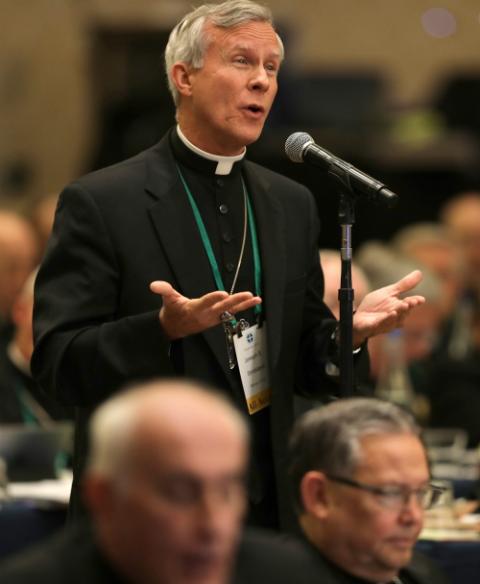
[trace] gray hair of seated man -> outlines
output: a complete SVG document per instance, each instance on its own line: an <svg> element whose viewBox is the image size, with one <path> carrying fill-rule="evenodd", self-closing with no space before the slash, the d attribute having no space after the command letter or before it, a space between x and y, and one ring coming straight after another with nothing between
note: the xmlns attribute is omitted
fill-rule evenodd
<svg viewBox="0 0 480 584"><path fill-rule="evenodd" d="M132 460L132 446L136 440L135 435L144 423L145 404L151 413L157 415L160 420L168 414L171 403L162 399L162 395L183 394L188 396L193 408L198 404L209 404L213 411L227 419L238 429L239 434L244 436L245 444L249 443L249 429L243 415L221 392L209 385L184 379L171 379L165 378L130 386L107 400L96 409L90 421L89 428L90 448L86 471L125 483L125 474Z"/></svg>
<svg viewBox="0 0 480 584"><path fill-rule="evenodd" d="M217 4L205 4L200 6L184 16L180 22L171 31L165 52L165 63L168 86L176 106L179 102L179 94L172 79L171 72L172 66L177 62L184 62L199 70L203 65L203 57L208 46L208 38L205 34L205 24L209 22L218 27L228 29L250 21L267 22L273 26L272 14L269 8L248 0L232 0ZM284 55L283 43L277 33L277 35L282 60Z"/></svg>
<svg viewBox="0 0 480 584"><path fill-rule="evenodd" d="M309 470L318 470L327 474L351 477L361 459L361 439L369 435L405 433L420 437L421 430L414 418L408 411L389 402L371 398L346 398L310 410L296 421L291 435L289 447L289 472L292 484L295 506L299 513L303 509L300 493L300 485L303 477Z"/></svg>
<svg viewBox="0 0 480 584"><path fill-rule="evenodd" d="M427 302L435 303L440 301L442 290L440 282L437 276L429 269L417 261L398 252L391 246L382 243L378 241L369 241L362 245L355 254L355 260L365 273L373 290L393 283L406 275L410 272L417 269L421 269L423 276L422 280L414 289L414 293L424 296Z"/></svg>

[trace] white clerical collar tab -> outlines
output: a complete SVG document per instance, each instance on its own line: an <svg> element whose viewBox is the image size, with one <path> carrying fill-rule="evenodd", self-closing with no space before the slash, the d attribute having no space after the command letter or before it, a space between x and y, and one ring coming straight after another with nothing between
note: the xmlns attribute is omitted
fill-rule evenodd
<svg viewBox="0 0 480 584"><path fill-rule="evenodd" d="M230 174L234 164L244 158L246 151L246 147L241 154L234 156L225 156L215 155L202 150L190 142L185 136L177 124L177 133L182 142L192 151L205 159L217 162L217 166L215 172L216 175L226 175Z"/></svg>

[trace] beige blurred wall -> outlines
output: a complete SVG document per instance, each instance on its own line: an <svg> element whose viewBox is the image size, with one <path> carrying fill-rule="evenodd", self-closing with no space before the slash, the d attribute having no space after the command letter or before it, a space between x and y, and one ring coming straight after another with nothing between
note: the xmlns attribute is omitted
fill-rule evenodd
<svg viewBox="0 0 480 584"><path fill-rule="evenodd" d="M284 21L294 32L293 46L295 59L306 68L331 68L371 67L378 68L390 82L392 98L398 103L407 105L428 100L443 76L460 69L472 69L480 73L480 2L476 0L443 0L439 2L423 0L268 0L264 2L273 9L278 21ZM429 10L438 7L448 9L456 21L456 32L451 36L444 38L436 38L426 33L422 25L422 15Z"/></svg>
<svg viewBox="0 0 480 584"><path fill-rule="evenodd" d="M0 170L22 158L27 158L34 174L34 181L28 189L27 196L55 190L82 171L90 148L95 141L95 106L92 102L93 93L88 72L90 53L89 29L97 22L113 26L170 27L189 7L201 3L185 0L0 0L0 155ZM443 76L452 71L467 69L480 70L480 2L476 0L442 0L441 7L450 10L456 21L456 33L446 38L435 38L425 33L421 23L422 14L438 4L425 0L264 0L273 10L278 22L292 31L288 57L289 67L333 69L369 68L378 69L388 79L392 100L399 105L419 104L427 100Z"/></svg>

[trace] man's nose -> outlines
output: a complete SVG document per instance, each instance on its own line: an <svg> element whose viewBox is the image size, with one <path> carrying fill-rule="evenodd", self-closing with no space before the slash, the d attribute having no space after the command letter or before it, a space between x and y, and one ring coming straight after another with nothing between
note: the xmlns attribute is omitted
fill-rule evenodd
<svg viewBox="0 0 480 584"><path fill-rule="evenodd" d="M255 68L249 82L250 89L260 91L267 91L270 85L271 80L264 66L260 65Z"/></svg>
<svg viewBox="0 0 480 584"><path fill-rule="evenodd" d="M400 513L400 519L405 523L414 524L423 523L424 513L424 509L415 492L411 492L405 500Z"/></svg>
<svg viewBox="0 0 480 584"><path fill-rule="evenodd" d="M198 524L200 527L203 534L211 538L215 538L222 534L225 524L226 509L218 500L218 496L212 493L204 494L199 504L197 511Z"/></svg>

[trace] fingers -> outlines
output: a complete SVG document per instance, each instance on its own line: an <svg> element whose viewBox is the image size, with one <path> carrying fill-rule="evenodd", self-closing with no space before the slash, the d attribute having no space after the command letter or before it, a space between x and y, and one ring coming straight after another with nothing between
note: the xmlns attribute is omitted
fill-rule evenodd
<svg viewBox="0 0 480 584"><path fill-rule="evenodd" d="M223 312L227 311L233 314L249 309L262 302L261 298L252 294L251 292L240 292L230 295L224 291L215 291L208 293L201 297L196 299L189 299L183 296L178 292L166 281L153 281L150 285L151 291L162 296L164 301L164 305L172 307L180 302L187 306L190 312L200 316L200 319L208 319L210 327L220 321L220 316Z"/></svg>
<svg viewBox="0 0 480 584"><path fill-rule="evenodd" d="M240 294L233 295L221 302L216 305L215 308L219 315L225 311L231 312L234 316L237 312L241 312L249 309L261 303L261 298L257 296L254 296L250 293L238 293Z"/></svg>
<svg viewBox="0 0 480 584"><path fill-rule="evenodd" d="M426 300L423 296L417 295L413 295L415 296L410 296L404 299L408 303L410 308L423 304L427 301Z"/></svg>
<svg viewBox="0 0 480 584"><path fill-rule="evenodd" d="M423 277L421 270L414 270L392 285L392 288L395 294L400 294L408 291L414 288L419 284Z"/></svg>

